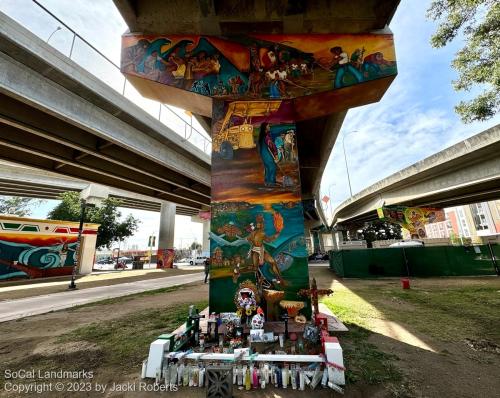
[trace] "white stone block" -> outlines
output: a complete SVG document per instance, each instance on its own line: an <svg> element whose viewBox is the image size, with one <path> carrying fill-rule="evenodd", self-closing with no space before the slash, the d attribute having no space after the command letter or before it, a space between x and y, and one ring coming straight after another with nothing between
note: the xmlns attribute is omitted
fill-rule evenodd
<svg viewBox="0 0 500 398"><path fill-rule="evenodd" d="M157 339L151 343L147 362L146 377L149 378L155 378L158 368L162 369L161 368L165 351L169 351L169 340Z"/></svg>
<svg viewBox="0 0 500 398"><path fill-rule="evenodd" d="M343 352L341 347L339 343L335 342L325 342L325 353L327 361L338 365L344 367L343 356ZM338 385L345 385L345 376L344 371L336 368L332 366L333 372L329 372L333 375L333 380L329 380Z"/></svg>

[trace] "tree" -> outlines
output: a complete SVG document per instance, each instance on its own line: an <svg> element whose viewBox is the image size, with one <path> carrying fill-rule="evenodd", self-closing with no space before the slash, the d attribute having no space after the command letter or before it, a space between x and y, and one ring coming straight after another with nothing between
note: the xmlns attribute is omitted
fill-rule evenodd
<svg viewBox="0 0 500 398"><path fill-rule="evenodd" d="M377 240L402 239L401 226L384 221L380 220L377 220L372 222L368 223L358 232L362 240L366 240L368 247L371 247L373 241Z"/></svg>
<svg viewBox="0 0 500 398"><path fill-rule="evenodd" d="M190 246L191 250L196 250L197 252L201 252L202 246L202 245L195 241L193 242L192 242Z"/></svg>
<svg viewBox="0 0 500 398"><path fill-rule="evenodd" d="M120 221L121 216L121 212L117 209L120 204L120 200L109 198L104 200L101 206L93 208L87 207L85 221L88 222L100 224L98 231L96 248L106 248L110 249L113 243L123 240L133 235L138 228L139 220L129 214L124 220ZM66 192L60 195L61 202L49 213L48 218L52 219L78 222L80 220L81 210L79 192Z"/></svg>
<svg viewBox="0 0 500 398"><path fill-rule="evenodd" d="M426 14L429 19L442 21L437 30L431 38L431 45L436 48L443 47L453 40L462 31L465 39L465 46L458 51L452 63L453 68L459 72L459 78L452 83L456 91L464 90L468 91L480 84L485 90L470 101L462 101L454 108L465 123L486 120L494 116L500 109L500 2L496 0L433 0Z"/></svg>
<svg viewBox="0 0 500 398"><path fill-rule="evenodd" d="M43 200L33 198L21 197L12 197L0 196L0 214L5 214L16 215L22 217L29 216L31 213L31 208L35 205L37 205L43 202Z"/></svg>

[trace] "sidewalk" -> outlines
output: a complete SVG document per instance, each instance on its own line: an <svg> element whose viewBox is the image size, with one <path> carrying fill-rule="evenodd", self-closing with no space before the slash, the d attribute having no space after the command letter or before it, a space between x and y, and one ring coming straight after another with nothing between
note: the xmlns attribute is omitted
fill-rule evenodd
<svg viewBox="0 0 500 398"><path fill-rule="evenodd" d="M94 272L88 275L78 276L76 282L79 289L84 289L101 286L113 285L118 283L133 282L142 280L153 279L199 272L203 270L196 267L187 266L176 269L156 269L108 271L104 271ZM59 277L38 279L11 281L0 282L0 303L4 300L11 300L62 292L66 291L72 276L68 275Z"/></svg>
<svg viewBox="0 0 500 398"><path fill-rule="evenodd" d="M129 295L146 291L169 287L200 281L204 278L204 273L191 273L189 274L181 275L151 279L119 284L96 287L72 291L67 291L39 296L30 297L14 300L7 300L0 302L0 322L12 320L63 309L75 306L111 298ZM55 282L65 284L68 282Z"/></svg>

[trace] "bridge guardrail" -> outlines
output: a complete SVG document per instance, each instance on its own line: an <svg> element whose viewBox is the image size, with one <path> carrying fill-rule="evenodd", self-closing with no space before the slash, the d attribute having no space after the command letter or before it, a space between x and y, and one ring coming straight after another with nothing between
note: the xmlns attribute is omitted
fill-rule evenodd
<svg viewBox="0 0 500 398"><path fill-rule="evenodd" d="M0 4L0 11L6 12L10 17L19 22L26 28L83 68L154 117L181 136L186 141L200 149L207 154L211 155L211 139L193 125L193 117L189 114L182 115L182 110L176 111L174 108L143 97L127 80L125 76L121 73L119 65L99 50L69 26L61 19L55 15L37 0L17 0L14 7L7 9Z"/></svg>

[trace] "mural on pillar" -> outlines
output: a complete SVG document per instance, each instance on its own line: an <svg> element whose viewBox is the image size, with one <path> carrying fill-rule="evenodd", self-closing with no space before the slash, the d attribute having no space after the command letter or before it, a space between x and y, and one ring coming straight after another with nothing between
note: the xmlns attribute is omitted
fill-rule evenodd
<svg viewBox="0 0 500 398"><path fill-rule="evenodd" d="M225 38L212 36L178 35L165 36L128 34L122 37L122 48L121 69L123 73L138 76L163 84L217 98L232 99L283 99L300 97L353 85L397 74L393 38L391 34L329 35L254 35Z"/></svg>
<svg viewBox="0 0 500 398"><path fill-rule="evenodd" d="M307 253L304 234L304 222L300 191L300 181L293 107L290 101L240 101L230 102L218 101L214 104L212 127L213 142L212 175L211 261L210 302L211 311L222 312L235 310L234 295L240 283L249 280L255 283L264 303L268 294L297 301L297 291L308 286ZM267 305L271 305L268 298Z"/></svg>
<svg viewBox="0 0 500 398"><path fill-rule="evenodd" d="M16 217L0 217L0 280L32 278L65 275L71 274L74 263L78 230L78 224L61 221L57 223ZM86 228L84 234L96 234L98 229Z"/></svg>
<svg viewBox="0 0 500 398"><path fill-rule="evenodd" d="M408 231L412 239L421 239L427 237L425 227L426 224L445 221L446 219L444 210L441 208L413 207L399 206L385 206L381 208L378 208L377 211L379 218L389 222L402 225L400 226Z"/></svg>

